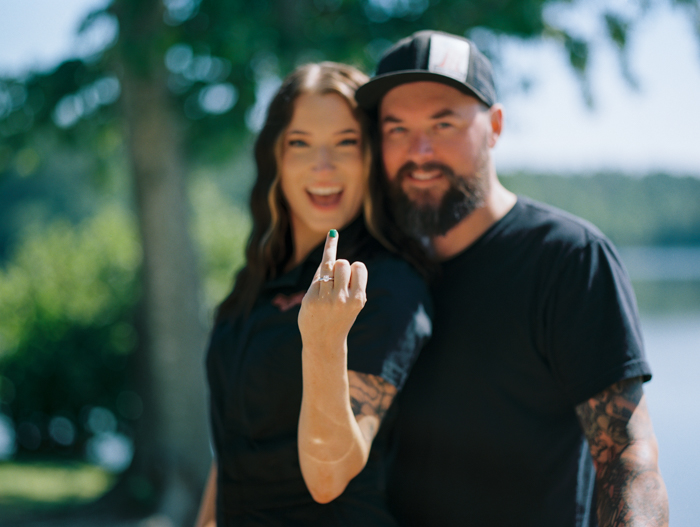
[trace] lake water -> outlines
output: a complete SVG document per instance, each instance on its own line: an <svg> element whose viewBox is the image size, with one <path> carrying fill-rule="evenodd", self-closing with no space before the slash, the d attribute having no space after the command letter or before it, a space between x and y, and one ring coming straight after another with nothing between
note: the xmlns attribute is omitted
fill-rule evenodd
<svg viewBox="0 0 700 527"><path fill-rule="evenodd" d="M684 247L620 247L620 254L633 281L642 314L642 326L648 358L652 366L653 378L644 387L659 446L659 465L668 490L670 507L670 524L674 527L695 527L700 524L700 453L697 449L700 445L700 246Z"/></svg>
<svg viewBox="0 0 700 527"><path fill-rule="evenodd" d="M700 524L700 451L700 311L690 313L667 315L642 315L642 325L648 357L653 371L653 379L644 386L659 446L659 464L668 490L670 507L670 525L677 527L695 527Z"/></svg>

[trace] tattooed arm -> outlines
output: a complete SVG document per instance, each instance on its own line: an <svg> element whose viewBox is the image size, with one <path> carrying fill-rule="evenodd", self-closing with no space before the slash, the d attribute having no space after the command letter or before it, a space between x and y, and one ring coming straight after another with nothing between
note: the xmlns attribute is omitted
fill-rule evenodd
<svg viewBox="0 0 700 527"><path fill-rule="evenodd" d="M640 379L636 378L617 383L576 407L576 413L588 441L596 472L598 520L601 527L654 526L668 526L668 503L665 485L658 469L658 449Z"/></svg>

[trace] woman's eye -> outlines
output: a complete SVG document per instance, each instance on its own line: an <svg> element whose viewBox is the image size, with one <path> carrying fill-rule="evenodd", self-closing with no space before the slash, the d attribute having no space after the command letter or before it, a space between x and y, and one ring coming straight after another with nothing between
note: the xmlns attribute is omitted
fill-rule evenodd
<svg viewBox="0 0 700 527"><path fill-rule="evenodd" d="M293 147L301 147L308 146L308 144L304 141L300 139L292 139L288 141L288 146Z"/></svg>
<svg viewBox="0 0 700 527"><path fill-rule="evenodd" d="M357 138L348 138L341 140L338 144L338 146L353 146L358 144L359 142Z"/></svg>

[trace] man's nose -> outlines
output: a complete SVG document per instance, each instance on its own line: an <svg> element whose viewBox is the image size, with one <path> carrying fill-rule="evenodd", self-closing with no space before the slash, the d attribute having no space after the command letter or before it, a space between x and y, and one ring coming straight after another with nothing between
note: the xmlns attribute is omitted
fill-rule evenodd
<svg viewBox="0 0 700 527"><path fill-rule="evenodd" d="M417 133L412 139L410 143L409 153L412 157L421 158L432 157L434 154L433 144L431 139L426 133Z"/></svg>

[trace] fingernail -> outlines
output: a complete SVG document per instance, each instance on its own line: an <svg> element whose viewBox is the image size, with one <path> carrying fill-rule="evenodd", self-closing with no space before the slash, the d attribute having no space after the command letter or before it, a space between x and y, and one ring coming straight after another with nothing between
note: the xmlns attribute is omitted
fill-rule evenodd
<svg viewBox="0 0 700 527"><path fill-rule="evenodd" d="M334 238L338 236L338 233L336 229L331 229L329 233L329 236L332 238Z"/></svg>

